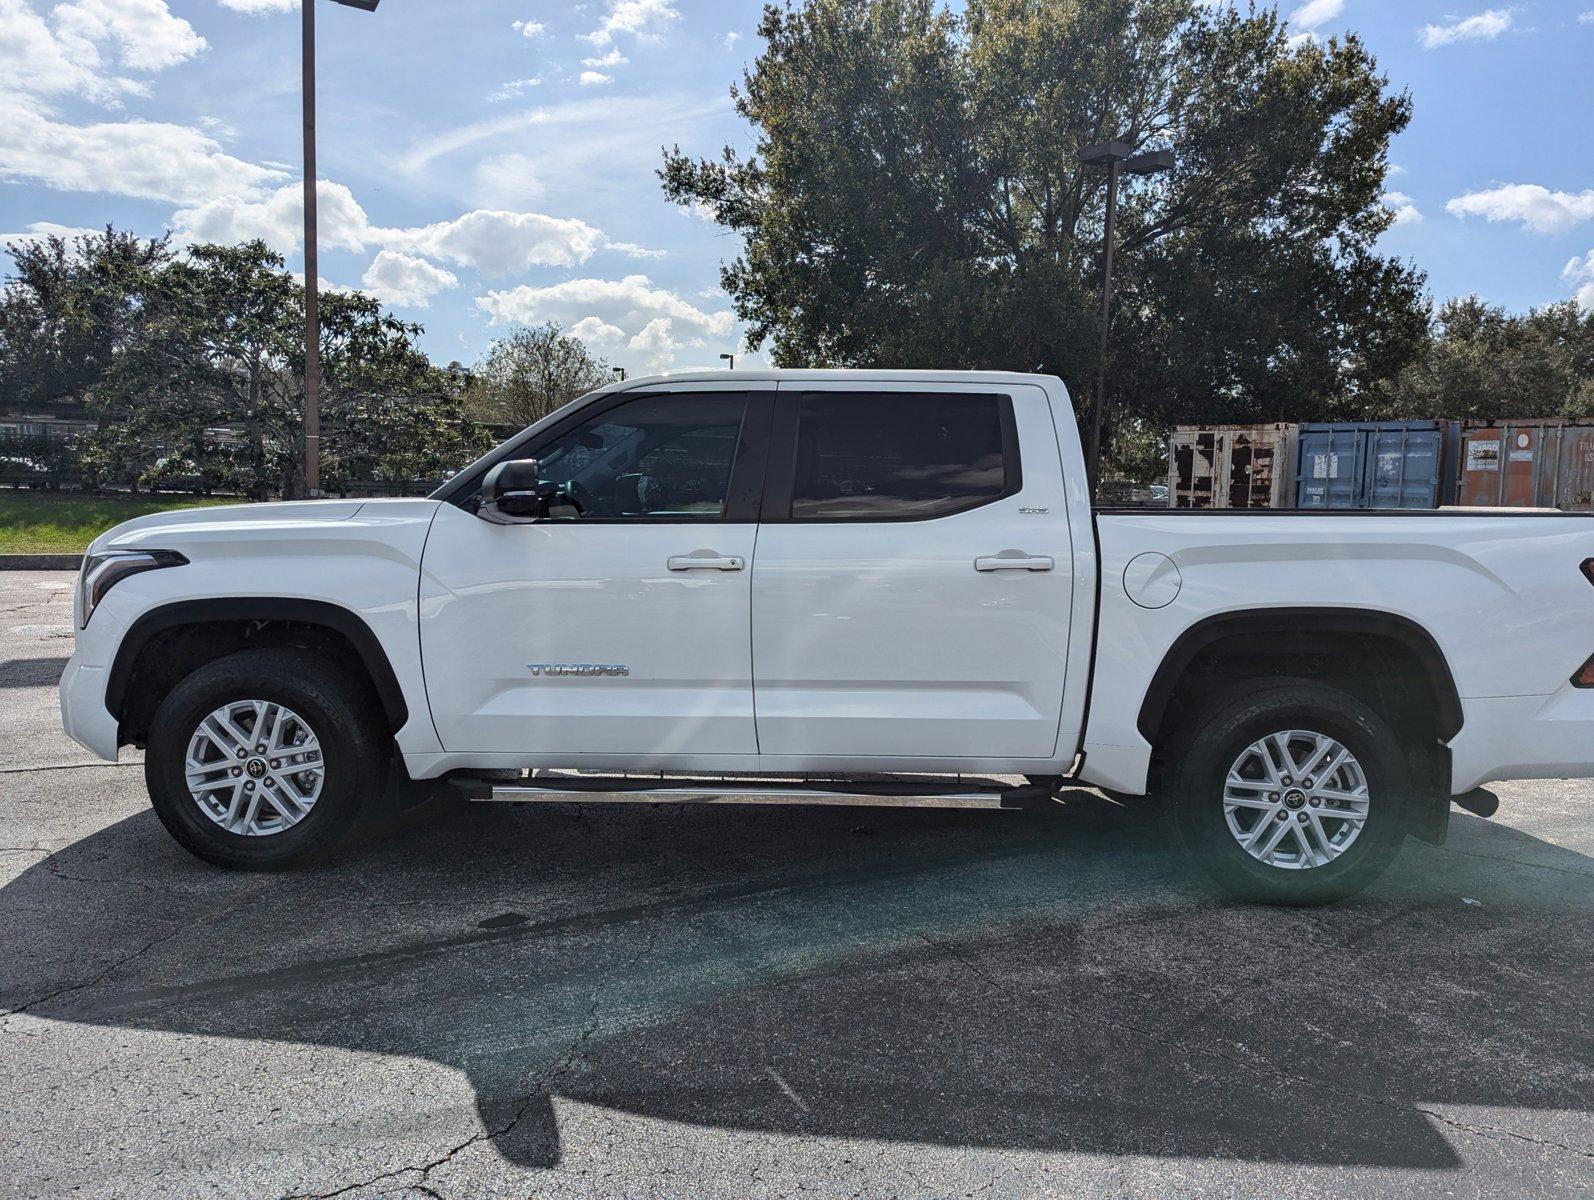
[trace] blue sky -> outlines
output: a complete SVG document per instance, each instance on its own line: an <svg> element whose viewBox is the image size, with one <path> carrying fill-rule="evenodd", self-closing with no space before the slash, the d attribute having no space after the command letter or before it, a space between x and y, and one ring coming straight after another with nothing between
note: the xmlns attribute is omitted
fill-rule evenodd
<svg viewBox="0 0 1594 1200"><path fill-rule="evenodd" d="M322 278L335 286L363 286L427 329L423 344L436 360L473 361L515 321L559 320L632 372L708 365L739 344L739 329L718 283L718 265L737 251L734 239L663 200L655 175L661 144L706 154L753 140L732 113L727 90L756 51L757 3L619 0L559 6L527 0L385 0L374 15L323 1L319 9ZM263 235L299 266L299 63L296 0L0 0L0 236L104 225L222 240ZM1402 215L1384 247L1425 269L1436 298L1472 292L1516 309L1575 296L1594 308L1594 0L1484 5L1443 0L1309 0L1282 6L1298 37L1358 30L1396 86L1412 91L1416 118L1393 148L1389 203Z"/></svg>

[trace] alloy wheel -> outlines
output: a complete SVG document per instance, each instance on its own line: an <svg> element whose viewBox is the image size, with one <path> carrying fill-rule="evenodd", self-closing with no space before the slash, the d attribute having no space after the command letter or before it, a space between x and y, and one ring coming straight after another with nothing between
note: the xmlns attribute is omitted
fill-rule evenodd
<svg viewBox="0 0 1594 1200"><path fill-rule="evenodd" d="M204 816L232 834L257 837L276 835L292 827L308 816L321 793L325 777L325 764L319 740L307 721L284 705L262 700L238 700L214 710L201 721L190 739L186 754L185 775L190 794Z"/></svg>
<svg viewBox="0 0 1594 1200"><path fill-rule="evenodd" d="M1365 771L1350 750L1328 735L1306 730L1286 730L1266 735L1245 748L1227 771L1223 796L1224 816L1230 833L1248 854L1266 865L1287 869L1311 869L1334 861L1356 841L1366 823L1370 802Z"/></svg>

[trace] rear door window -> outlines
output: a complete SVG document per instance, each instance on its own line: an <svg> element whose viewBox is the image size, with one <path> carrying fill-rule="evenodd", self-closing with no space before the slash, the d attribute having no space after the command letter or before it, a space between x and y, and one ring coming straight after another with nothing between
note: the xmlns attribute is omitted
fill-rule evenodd
<svg viewBox="0 0 1594 1200"><path fill-rule="evenodd" d="M1019 484L1017 445L1010 400L1006 396L893 393L807 393L798 399L794 471L789 516L792 521L839 520L869 521L928 519L965 511L1015 493Z"/></svg>

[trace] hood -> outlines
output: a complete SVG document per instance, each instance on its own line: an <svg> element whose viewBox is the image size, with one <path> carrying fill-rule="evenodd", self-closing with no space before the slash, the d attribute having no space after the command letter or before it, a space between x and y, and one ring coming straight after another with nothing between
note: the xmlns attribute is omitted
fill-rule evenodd
<svg viewBox="0 0 1594 1200"><path fill-rule="evenodd" d="M135 518L111 528L94 540L86 552L93 554L112 548L161 548L162 538L181 537L187 533L217 534L235 531L242 535L266 529L288 529L311 523L344 521L353 518L367 502L363 500L320 500L215 506L200 508L171 510Z"/></svg>

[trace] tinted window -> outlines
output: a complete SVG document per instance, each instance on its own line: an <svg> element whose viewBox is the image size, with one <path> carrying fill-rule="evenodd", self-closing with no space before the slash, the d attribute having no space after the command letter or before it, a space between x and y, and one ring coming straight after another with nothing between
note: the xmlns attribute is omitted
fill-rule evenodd
<svg viewBox="0 0 1594 1200"><path fill-rule="evenodd" d="M746 401L743 396L666 396L643 397L611 408L529 452L542 464L542 477L569 488L590 518L651 518L715 519L723 516Z"/></svg>
<svg viewBox="0 0 1594 1200"><path fill-rule="evenodd" d="M1001 497L1008 489L1010 469L1004 449L1003 397L879 393L802 396L799 406L796 466L791 513L793 519L860 519L927 518L968 509Z"/></svg>

